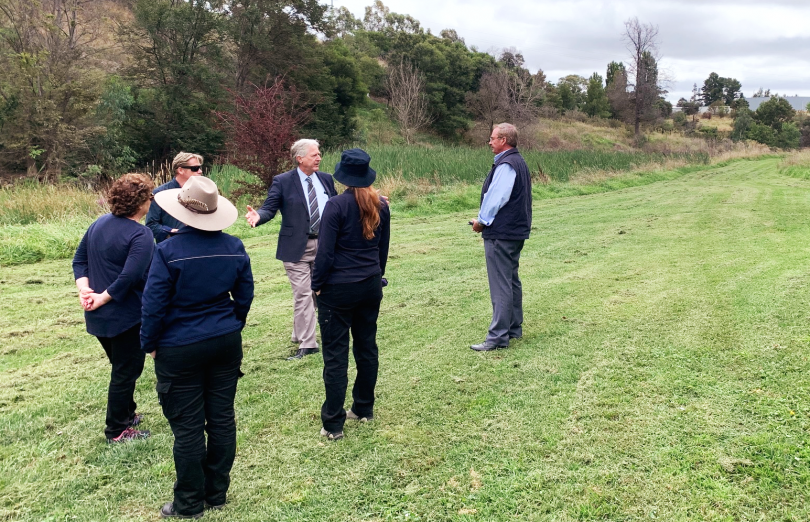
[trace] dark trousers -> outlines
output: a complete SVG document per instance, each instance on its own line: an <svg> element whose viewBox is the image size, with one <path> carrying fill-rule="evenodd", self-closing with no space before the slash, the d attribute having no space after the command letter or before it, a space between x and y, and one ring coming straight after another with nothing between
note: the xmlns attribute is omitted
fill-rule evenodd
<svg viewBox="0 0 810 522"><path fill-rule="evenodd" d="M318 316L321 334L324 364L323 376L326 396L321 413L323 427L331 433L342 431L346 416L344 408L348 379L349 332L353 340L352 349L357 369L357 374L352 392L353 402L351 410L360 417L373 415L374 395L378 371L378 348L376 342L377 323L382 295L381 276L377 275L359 282L324 285L318 298Z"/></svg>
<svg viewBox="0 0 810 522"><path fill-rule="evenodd" d="M499 346L508 346L510 337L522 337L523 314L522 301L522 285L518 275L520 254L524 244L524 240L511 240L485 239L484 243L487 272L493 311L492 321L486 339Z"/></svg>
<svg viewBox="0 0 810 522"><path fill-rule="evenodd" d="M174 508L180 514L193 515L203 511L205 501L212 505L225 504L236 448L236 428L234 402L242 357L241 331L227 335L179 347L159 347L155 361L155 369L158 381L156 387L161 405L175 438L173 451L177 478L174 488ZM205 436L206 431L208 436L207 447Z"/></svg>
<svg viewBox="0 0 810 522"><path fill-rule="evenodd" d="M105 352L112 366L108 392L105 434L107 438L116 438L135 420L136 403L134 399L134 392L137 380L143 372L145 355L140 346L140 323L114 337L97 337Z"/></svg>

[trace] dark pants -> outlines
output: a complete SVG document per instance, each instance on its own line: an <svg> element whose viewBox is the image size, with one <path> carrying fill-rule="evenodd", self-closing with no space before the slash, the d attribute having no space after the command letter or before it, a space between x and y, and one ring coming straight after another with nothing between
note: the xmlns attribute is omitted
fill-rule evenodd
<svg viewBox="0 0 810 522"><path fill-rule="evenodd" d="M359 282L324 285L318 298L318 315L322 341L324 365L323 375L326 397L321 413L323 427L331 433L342 431L346 416L344 406L348 381L349 332L353 340L352 349L358 373L352 391L353 403L351 410L361 417L373 415L374 395L378 371L378 348L376 343L377 321L382 295L381 276L377 275Z"/></svg>
<svg viewBox="0 0 810 522"><path fill-rule="evenodd" d="M522 285L518 275L520 254L524 244L524 240L512 240L484 239L486 265L493 311L492 321L486 339L499 346L508 346L510 337L522 337L523 314L522 303Z"/></svg>
<svg viewBox="0 0 810 522"><path fill-rule="evenodd" d="M241 331L184 346L158 348L154 366L158 381L156 387L161 405L175 438L173 451L177 478L174 488L174 508L180 514L193 515L203 511L205 501L212 505L224 505L230 481L230 473L236 453L236 428L234 402L242 357ZM205 436L206 431L208 435L207 448Z"/></svg>
<svg viewBox="0 0 810 522"><path fill-rule="evenodd" d="M108 439L117 437L134 421L136 406L134 399L134 392L137 380L143 371L145 355L140 346L140 323L114 337L97 337L105 352L112 366L110 381L108 391L105 434Z"/></svg>

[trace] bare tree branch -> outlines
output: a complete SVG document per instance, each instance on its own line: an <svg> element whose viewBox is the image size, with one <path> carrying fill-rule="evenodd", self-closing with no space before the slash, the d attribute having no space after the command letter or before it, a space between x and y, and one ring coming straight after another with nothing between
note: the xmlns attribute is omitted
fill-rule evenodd
<svg viewBox="0 0 810 522"><path fill-rule="evenodd" d="M425 91L425 83L424 78L418 70L410 64L400 60L398 64L388 67L388 74L385 84L394 118L399 123L402 134L408 144L412 143L414 135L421 129L432 123L433 117L430 111L429 104Z"/></svg>

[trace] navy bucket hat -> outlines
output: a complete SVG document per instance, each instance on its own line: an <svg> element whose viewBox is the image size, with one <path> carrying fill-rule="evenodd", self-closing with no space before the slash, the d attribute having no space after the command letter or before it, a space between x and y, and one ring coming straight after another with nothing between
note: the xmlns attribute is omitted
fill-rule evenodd
<svg viewBox="0 0 810 522"><path fill-rule="evenodd" d="M335 170L333 175L341 184L351 187L356 187L360 188L370 186L376 178L376 172L369 165L371 158L363 149L356 148L343 151L340 162L336 164Z"/></svg>

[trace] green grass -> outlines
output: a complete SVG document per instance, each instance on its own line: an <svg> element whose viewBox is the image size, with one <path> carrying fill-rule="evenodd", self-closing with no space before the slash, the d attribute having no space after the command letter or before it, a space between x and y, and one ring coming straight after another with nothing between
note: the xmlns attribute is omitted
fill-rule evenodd
<svg viewBox="0 0 810 522"><path fill-rule="evenodd" d="M371 145L365 148L372 159L372 166L383 178L387 176L400 176L409 181L425 179L444 184L459 182L480 183L486 175L486 166L492 164L492 154L488 148L435 145L429 146ZM536 173L541 169L552 181L565 182L582 170L595 170L615 172L623 171L646 165L662 164L669 160L682 160L689 163L706 164L710 158L704 153L674 153L620 152L597 150L574 150L570 151L522 151L531 172ZM340 157L340 151L324 153L322 169L331 173Z"/></svg>
<svg viewBox="0 0 810 522"><path fill-rule="evenodd" d="M323 389L321 356L287 363L292 312L289 283L275 255L275 235L246 239L258 287L245 338L244 376L237 395L238 447L228 508L205 514L205 520L363 521L532 520L802 521L810 519L810 397L808 347L810 340L810 250L807 239L810 182L780 175L777 158L732 163L644 186L594 194L535 201L534 230L521 259L526 315L523 338L504 351L478 355L467 348L484 337L490 310L481 240L466 227L467 212L405 217L394 212L389 280L379 322L381 364L374 423L347 425L345 440L327 444L318 434ZM170 497L173 479L172 437L155 399L153 365L149 360L135 395L153 438L121 446L106 446L102 432L109 366L96 340L85 333L68 260L3 268L0 290L0 520L157 520L157 508Z"/></svg>

